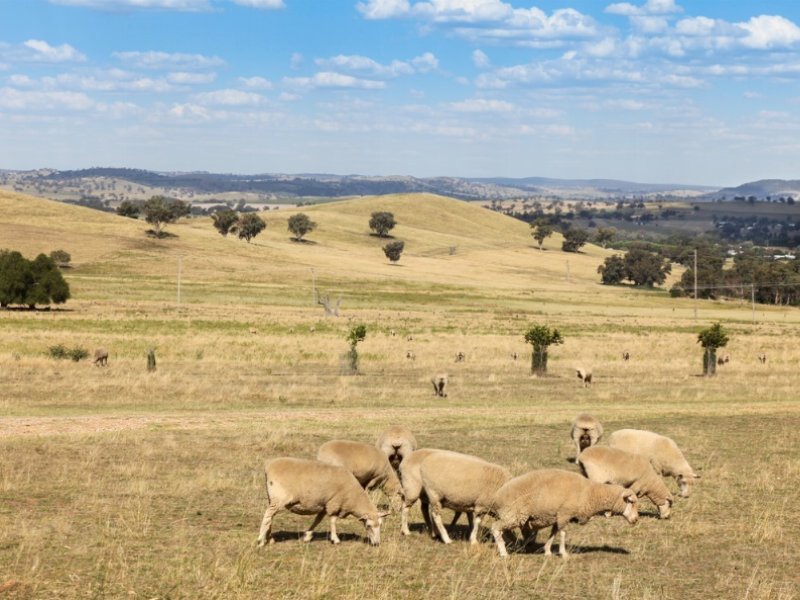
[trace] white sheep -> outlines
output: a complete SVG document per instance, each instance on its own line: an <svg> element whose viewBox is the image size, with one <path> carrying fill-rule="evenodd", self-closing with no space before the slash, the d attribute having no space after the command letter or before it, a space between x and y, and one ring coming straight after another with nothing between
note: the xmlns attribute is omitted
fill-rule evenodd
<svg viewBox="0 0 800 600"><path fill-rule="evenodd" d="M576 463L580 454L584 449L595 445L602 438L603 432L602 424L593 416L586 413L581 414L573 421L570 435L575 445L576 453Z"/></svg>
<svg viewBox="0 0 800 600"><path fill-rule="evenodd" d="M669 518L674 498L667 488L662 479L655 471L647 458L622 450L605 446L593 446L583 450L578 459L579 464L584 474L588 479L600 483L610 483L620 485L635 492L638 497L646 496L657 508L661 519Z"/></svg>
<svg viewBox="0 0 800 600"><path fill-rule="evenodd" d="M317 460L325 463L343 467L353 474L363 488L367 491L381 487L394 508L399 508L402 500L402 491L400 482L385 453L381 450L370 444L346 440L331 440L321 445L317 454Z"/></svg>
<svg viewBox="0 0 800 600"><path fill-rule="evenodd" d="M434 393L436 396L446 398L447 396L447 392L448 378L447 374L443 372L438 372L430 379L434 389Z"/></svg>
<svg viewBox="0 0 800 600"><path fill-rule="evenodd" d="M498 518L492 525L492 533L501 556L507 556L503 532L520 527L524 537L533 540L537 531L546 527L552 527L551 534L544 547L545 555L552 555L551 547L556 535L560 533L559 553L563 557L567 556L565 545L565 526L572 521L583 525L594 516L608 512L624 516L632 524L638 520L637 499L635 493L620 486L593 482L576 473L553 469L533 471L508 481L496 492L492 514Z"/></svg>
<svg viewBox="0 0 800 600"><path fill-rule="evenodd" d="M648 431L632 429L624 429L613 432L608 439L609 446L645 456L659 475L675 478L679 486L681 497L690 497L691 487L695 480L701 478L694 471L675 442L671 438Z"/></svg>
<svg viewBox="0 0 800 600"><path fill-rule="evenodd" d="M386 454L390 463L396 471L404 459L417 449L417 442L413 433L408 429L399 425L393 425L381 433L376 442L376 447Z"/></svg>
<svg viewBox="0 0 800 600"><path fill-rule="evenodd" d="M451 540L442 522L441 515L442 506L458 512L466 512L473 515L469 540L471 544L476 544L481 518L492 509L496 491L512 477L510 472L502 466L491 463L474 456L448 451L441 451L433 453L422 461L420 468L422 485L430 505L430 517L438 530L441 540L448 545Z"/></svg>
<svg viewBox="0 0 800 600"><path fill-rule="evenodd" d="M266 486L268 505L261 524L258 539L258 546L263 547L267 541L275 543L271 533L272 518L283 508L300 515L316 515L314 520L304 534L304 541L311 541L314 529L327 514L330 518L330 539L335 545L340 542L336 530L336 519L352 515L362 521L365 526L369 541L372 545L380 544L380 529L383 517L389 512L379 512L355 477L344 468L317 461L293 458L276 458L267 461L265 466Z"/></svg>
<svg viewBox="0 0 800 600"><path fill-rule="evenodd" d="M592 383L592 371L582 368L576 368L576 374L578 378L582 381L584 387L589 387Z"/></svg>

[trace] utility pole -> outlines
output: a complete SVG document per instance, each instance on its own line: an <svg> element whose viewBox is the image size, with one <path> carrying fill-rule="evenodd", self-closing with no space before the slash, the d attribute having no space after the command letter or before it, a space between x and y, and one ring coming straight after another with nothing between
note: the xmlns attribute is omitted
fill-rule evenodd
<svg viewBox="0 0 800 600"><path fill-rule="evenodd" d="M695 248L694 253L694 266L693 270L694 280L694 319L697 320L697 251Z"/></svg>
<svg viewBox="0 0 800 600"><path fill-rule="evenodd" d="M177 302L178 308L180 308L181 300L181 286L182 264L182 258L180 255L178 258L177 287Z"/></svg>

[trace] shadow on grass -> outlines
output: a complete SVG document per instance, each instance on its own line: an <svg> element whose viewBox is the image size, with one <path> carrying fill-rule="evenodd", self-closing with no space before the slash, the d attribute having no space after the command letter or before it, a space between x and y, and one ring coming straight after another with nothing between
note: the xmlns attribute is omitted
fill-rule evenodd
<svg viewBox="0 0 800 600"><path fill-rule="evenodd" d="M279 543L297 541L302 542L303 538L304 532L295 532L283 531L281 532L273 532L272 536L275 540L275 543ZM360 541L366 543L366 537L353 533L339 533L338 536L341 542L347 542ZM321 542L326 541L330 544L330 535L329 531L320 530L314 532L311 542Z"/></svg>
<svg viewBox="0 0 800 600"><path fill-rule="evenodd" d="M316 245L319 243L317 242L312 240L300 239L299 240L291 236L288 240L294 243L306 245Z"/></svg>
<svg viewBox="0 0 800 600"><path fill-rule="evenodd" d="M567 551L571 554L584 554L603 553L625 555L631 554L627 549L607 545L597 546L573 546L567 545ZM544 544L530 543L528 545L509 548L509 553L520 554L544 554ZM553 556L558 556L557 543L553 543Z"/></svg>
<svg viewBox="0 0 800 600"><path fill-rule="evenodd" d="M381 239L392 240L396 239L393 235L389 234L380 235L380 234L372 232L372 233L367 234L371 237L373 237Z"/></svg>

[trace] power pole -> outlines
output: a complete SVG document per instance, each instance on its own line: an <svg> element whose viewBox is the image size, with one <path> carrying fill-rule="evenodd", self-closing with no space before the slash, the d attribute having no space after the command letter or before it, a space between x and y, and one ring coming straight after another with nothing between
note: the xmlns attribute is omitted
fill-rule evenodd
<svg viewBox="0 0 800 600"><path fill-rule="evenodd" d="M697 251L695 248L694 253L694 266L693 270L694 280L694 319L697 320Z"/></svg>

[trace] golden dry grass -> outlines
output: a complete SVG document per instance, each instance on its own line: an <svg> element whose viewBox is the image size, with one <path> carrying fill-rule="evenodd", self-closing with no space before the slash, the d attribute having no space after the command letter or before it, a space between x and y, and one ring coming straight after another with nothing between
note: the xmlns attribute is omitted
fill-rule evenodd
<svg viewBox="0 0 800 600"><path fill-rule="evenodd" d="M754 326L747 304L702 302L695 322L691 302L657 293L599 286L594 271L605 252L592 247L583 255L564 255L553 240L543 254L534 249L526 226L470 205L441 198L366 199L305 209L320 225L309 245L289 242L284 211L269 214L269 229L251 245L219 237L206 219L171 226L178 238L155 242L143 237L144 224L19 196L1 195L0 246L19 248L28 254L62 247L72 253L77 267L67 274L75 296L62 311L0 311L0 594L17 598L416 598L420 597L669 599L735 598L797 600L798 509L793 501L800 470L800 410L796 390L800 351L790 342L798 333L798 310L758 307ZM387 518L380 549L365 546L360 525L347 518L339 548L326 543L327 522L310 545L297 540L310 519L281 512L275 520L279 543L258 553L254 541L265 504L261 466L267 456L313 456L320 443L335 436L371 442L388 423L403 423L416 432L421 444L473 453L508 466L515 474L537 467L572 468L569 422L583 410L596 414L608 430L637 426L673 436L703 475L691 499L677 501L672 520L658 521L652 506L636 528L605 518L567 529L573 559L544 558L541 553L517 554L502 562L489 540L472 549L462 539L445 548L420 533L401 539L397 515ZM721 319L732 332L731 359L713 380L699 377L701 359L695 332L712 319ZM549 377L532 378L522 334L530 323L558 325L567 343L552 349ZM389 265L365 227L370 211L392 209L401 224L394 233L410 245L398 268ZM108 368L49 359L47 347L59 343L111 350ZM342 374L347 330L362 321L368 328L358 377ZM343 295L343 317L327 318L311 301L309 267L314 267L322 288ZM451 374L448 400L435 399L427 379L439 368ZM175 258L185 257L182 306L175 305ZM596 384L584 390L574 375L576 365L592 368ZM145 350L157 348L158 370L147 374ZM31 203L30 220L13 215ZM570 260L571 282L564 280L564 261ZM762 350L769 356L767 366L755 359ZM36 221L35 233L20 227Z"/></svg>

